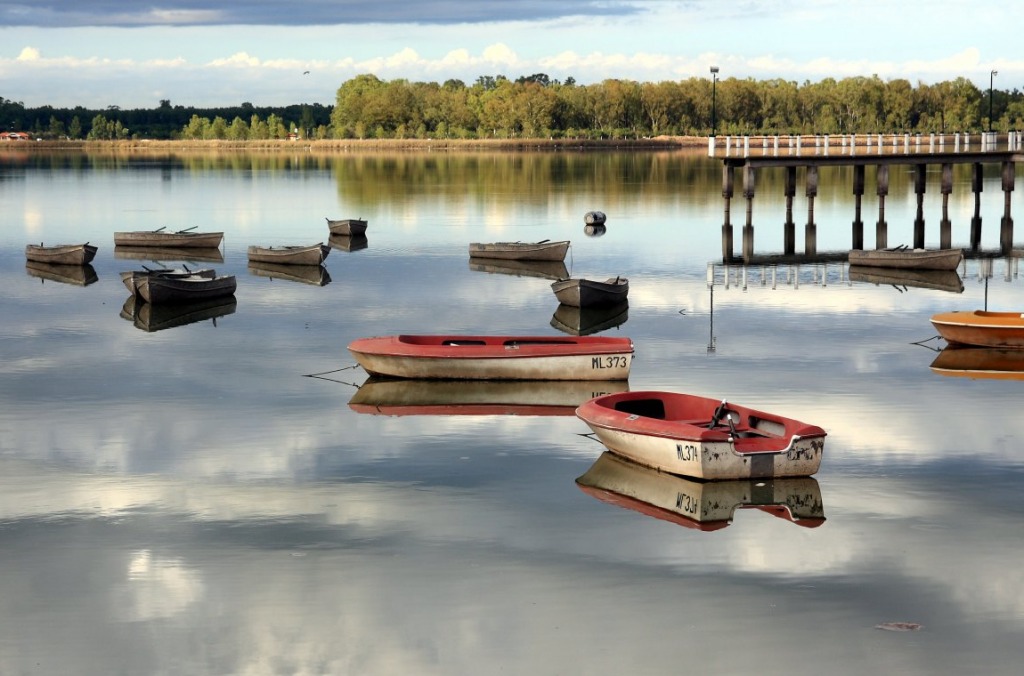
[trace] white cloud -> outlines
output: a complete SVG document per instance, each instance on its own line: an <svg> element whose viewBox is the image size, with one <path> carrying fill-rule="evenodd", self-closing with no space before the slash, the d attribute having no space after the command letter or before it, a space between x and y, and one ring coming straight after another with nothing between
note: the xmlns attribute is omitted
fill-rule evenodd
<svg viewBox="0 0 1024 676"><path fill-rule="evenodd" d="M21 51L16 60L21 62L34 61L39 61L41 58L41 54L38 49L31 47L25 47Z"/></svg>

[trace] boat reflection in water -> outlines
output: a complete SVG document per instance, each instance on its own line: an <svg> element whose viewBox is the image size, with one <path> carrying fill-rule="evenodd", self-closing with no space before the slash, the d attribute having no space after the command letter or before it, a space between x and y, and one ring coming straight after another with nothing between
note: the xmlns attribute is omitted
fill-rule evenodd
<svg viewBox="0 0 1024 676"><path fill-rule="evenodd" d="M318 286L325 286L331 282L331 278L324 265L293 265L257 262L248 262L248 270L251 275L268 278L275 280L284 280L303 283Z"/></svg>
<svg viewBox="0 0 1024 676"><path fill-rule="evenodd" d="M98 280L97 273L91 264L77 265L70 265L43 263L32 261L26 261L26 273L43 281L49 281L80 286L86 286Z"/></svg>
<svg viewBox="0 0 1024 676"><path fill-rule="evenodd" d="M931 370L940 375L975 379L1024 380L1024 349L1009 349L963 346L946 346L936 357L930 365Z"/></svg>
<svg viewBox="0 0 1024 676"><path fill-rule="evenodd" d="M368 244L368 239L366 235L341 235L331 234L328 239L328 243L331 248L348 252L355 251L367 248Z"/></svg>
<svg viewBox="0 0 1024 676"><path fill-rule="evenodd" d="M134 295L127 299L123 305L120 316L128 321L132 321L136 328L148 332L153 332L208 320L215 326L217 318L235 313L237 302L234 296L214 298L192 303L158 304L148 303Z"/></svg>
<svg viewBox="0 0 1024 676"><path fill-rule="evenodd" d="M349 402L349 407L359 413L395 416L420 415L512 415L535 416L574 416L576 407L591 398L605 394L628 391L628 381L502 381L496 380L464 381L415 379L396 379L371 377L364 382Z"/></svg>
<svg viewBox="0 0 1024 676"><path fill-rule="evenodd" d="M528 277L542 278L552 280L562 279L569 276L568 270L563 261L506 260L502 259L492 259L469 257L469 266L472 271Z"/></svg>
<svg viewBox="0 0 1024 676"><path fill-rule="evenodd" d="M224 263L223 254L219 248L211 247L190 248L186 247L154 247L121 245L114 247L114 257L118 259L159 261L194 261Z"/></svg>
<svg viewBox="0 0 1024 676"><path fill-rule="evenodd" d="M614 305L605 307L593 307L581 308L560 303L550 322L551 326L570 335L585 336L622 325L628 320L628 300Z"/></svg>
<svg viewBox="0 0 1024 676"><path fill-rule="evenodd" d="M849 281L871 283L878 285L892 285L900 291L899 287L912 287L945 291L953 293L962 293L964 289L963 281L956 270L897 269L868 266L851 265L848 271Z"/></svg>
<svg viewBox="0 0 1024 676"><path fill-rule="evenodd" d="M644 467L605 451L585 474L576 479L577 485L586 493L602 501L689 528L705 531L719 530L730 525L737 509L756 509L804 527L813 528L825 522L823 503L818 482L812 477L741 480L707 481L694 480Z"/></svg>

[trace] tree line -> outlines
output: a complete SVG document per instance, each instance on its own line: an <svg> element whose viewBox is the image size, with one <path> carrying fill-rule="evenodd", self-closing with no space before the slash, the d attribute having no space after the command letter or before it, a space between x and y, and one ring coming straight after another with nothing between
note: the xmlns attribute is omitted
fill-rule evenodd
<svg viewBox="0 0 1024 676"><path fill-rule="evenodd" d="M399 138L630 138L661 136L702 136L711 133L713 123L718 134L860 133L981 131L990 128L1001 131L1024 128L1024 93L1017 90L982 90L963 77L930 85L901 79L885 81L877 76L809 81L689 78L684 80L651 82L611 79L588 85L577 84L571 77L562 82L541 73L512 80L501 75L480 77L471 85L452 79L441 83L386 80L364 73L340 84L334 106L303 104L280 107L256 107L247 102L235 107L197 109L161 101L157 108L123 110L114 105L104 110L33 108L0 97L0 129L28 131L42 138L105 139L127 138L236 140L286 138L291 132L302 138L332 139Z"/></svg>

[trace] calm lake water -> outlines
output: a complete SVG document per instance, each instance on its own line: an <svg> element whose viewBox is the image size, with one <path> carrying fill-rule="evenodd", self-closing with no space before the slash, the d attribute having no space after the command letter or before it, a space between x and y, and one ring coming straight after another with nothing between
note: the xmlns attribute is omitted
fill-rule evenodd
<svg viewBox="0 0 1024 676"><path fill-rule="evenodd" d="M135 156L17 155L7 151L0 161L0 668L4 674L914 674L1019 674L1024 615L1024 416L1020 416L1022 381L943 376L929 368L942 346L928 320L932 313L957 309L1024 310L1017 259L968 260L960 269L963 290L853 281L841 263L724 268L721 262L721 167L717 161L681 153ZM731 400L819 424L828 431L823 464L813 480L706 486L616 463L571 412L592 387L512 386L487 390L420 385L374 391L345 348L356 337L397 333L509 333L555 335L582 318L561 314L546 277L481 269L468 262L470 241L571 239L566 267L575 277L630 277L628 313L581 319L633 339L637 353L627 388L676 390ZM113 251L114 231L193 228L226 232L218 261L163 259L168 265L208 265L239 278L234 304L186 319L133 312L118 272L156 264ZM246 246L327 242L326 218L368 218L367 241L332 249L325 286L256 274L247 268ZM824 169L814 210L819 251L846 251L854 207L848 172ZM89 241L99 246L92 284L63 283L25 269L24 245ZM753 211L759 252L780 252L785 212L781 175L760 174ZM911 174L893 169L886 208L889 246L911 242L916 204ZM969 174L958 174L950 206L954 245L966 245L974 203ZM1003 199L995 169L982 195L983 248L996 248ZM937 246L941 199L936 170L924 201L928 246ZM582 215L595 208L609 215L603 236L586 235ZM864 197L865 244L873 247L876 201L870 189ZM602 480L629 487L633 500L602 501ZM802 250L806 203L800 188L794 205L798 250ZM402 403L451 404L446 414L418 415ZM745 212L742 197L731 205L738 247ZM462 407L475 395L508 409ZM1011 195L1014 216L1024 218L1020 188ZM516 406L554 402L544 416Z"/></svg>

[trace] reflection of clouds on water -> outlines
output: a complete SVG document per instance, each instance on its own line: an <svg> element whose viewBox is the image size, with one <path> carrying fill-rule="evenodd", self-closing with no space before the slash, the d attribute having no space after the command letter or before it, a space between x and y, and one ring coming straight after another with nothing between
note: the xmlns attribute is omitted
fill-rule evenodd
<svg viewBox="0 0 1024 676"><path fill-rule="evenodd" d="M76 673L101 673L126 655L159 654L194 671L236 673L253 670L391 673L465 673L493 663L515 673L542 673L588 662L592 636L621 621L621 642L602 659L604 666L637 660L659 673L679 665L673 637L682 629L701 646L690 660L729 669L754 668L766 650L799 653L804 670L844 673L891 666L886 655L865 656L860 632L897 617L939 627L935 641L958 635L963 651L951 665L967 664L1020 630L1024 579L1011 571L1024 551L1015 539L993 548L992 532L970 530L979 522L996 531L1014 528L1013 514L984 514L968 501L950 505L948 486L923 483L908 494L905 482L835 477L821 485L827 522L814 530L799 527L756 510L743 510L729 529L703 534L593 500L571 487L529 495L529 481L514 475L484 491L356 482L294 484L182 482L159 477L125 477L67 473L20 462L2 462L0 511L7 575L0 577L0 612L30 602L52 612L30 614L7 635L30 655L48 645L69 663L84 659ZM28 552L48 560L46 575L82 580L89 593L17 583L30 573ZM90 635L104 639L102 657L82 642L53 640L77 625L78 612L93 617ZM905 648L930 673L945 672L930 641ZM806 644L823 619L848 640ZM675 622L659 620L665 606L699 609ZM743 651L734 651L735 639L722 625L749 635ZM587 468L574 460L569 467L549 466L554 477ZM68 541L82 538L92 544L63 556ZM845 654L858 669L836 671L834 660ZM842 591L852 578L859 582L855 599ZM948 533L957 531L962 547L948 549ZM158 532L163 544L139 547ZM3 663L18 665L23 657L7 654ZM785 607L786 622L770 622Z"/></svg>
<svg viewBox="0 0 1024 676"><path fill-rule="evenodd" d="M145 549L132 552L127 567L127 580L114 588L113 615L123 621L138 622L173 617L200 600L204 592L204 586L198 572L178 558L170 558L154 555L152 551Z"/></svg>

